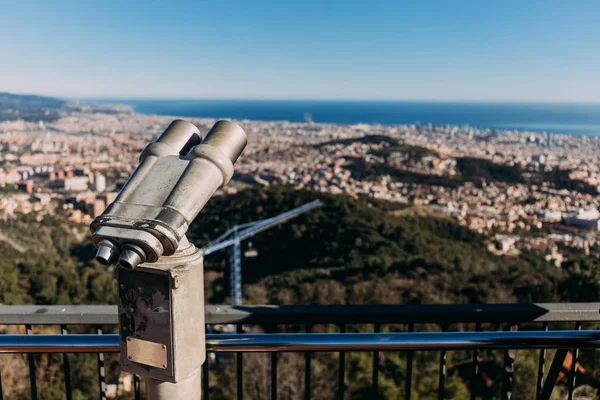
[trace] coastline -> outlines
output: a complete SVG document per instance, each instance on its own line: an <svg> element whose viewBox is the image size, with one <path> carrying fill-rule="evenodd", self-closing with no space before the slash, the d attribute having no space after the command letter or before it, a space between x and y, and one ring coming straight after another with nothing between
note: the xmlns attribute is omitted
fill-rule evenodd
<svg viewBox="0 0 600 400"><path fill-rule="evenodd" d="M484 130L516 131L579 136L600 136L600 104L586 103L499 103L444 102L370 101L324 101L286 100L282 101L264 100L176 100L96 99L88 101L97 104L118 104L131 107L134 112L147 115L176 116L191 118L222 118L260 122L280 122L299 123L304 122L307 117L316 123L343 125L357 125L361 124L391 126L417 125L469 127Z"/></svg>

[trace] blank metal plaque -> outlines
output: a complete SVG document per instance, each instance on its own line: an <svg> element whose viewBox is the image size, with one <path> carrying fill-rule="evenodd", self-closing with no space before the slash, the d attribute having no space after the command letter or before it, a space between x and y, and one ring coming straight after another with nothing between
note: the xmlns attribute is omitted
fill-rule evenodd
<svg viewBox="0 0 600 400"><path fill-rule="evenodd" d="M167 369L167 346L163 344L152 342L131 337L127 337L127 356L128 360L138 363L162 369Z"/></svg>

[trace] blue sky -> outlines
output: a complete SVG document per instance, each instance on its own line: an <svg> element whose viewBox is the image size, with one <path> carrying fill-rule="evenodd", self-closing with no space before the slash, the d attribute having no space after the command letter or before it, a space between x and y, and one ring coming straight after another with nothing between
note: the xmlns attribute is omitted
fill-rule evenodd
<svg viewBox="0 0 600 400"><path fill-rule="evenodd" d="M600 102L600 0L557 1L513 0L445 1L200 1L12 1L0 0L0 91L47 94L65 97L160 98L348 99L371 100L454 100Z"/></svg>

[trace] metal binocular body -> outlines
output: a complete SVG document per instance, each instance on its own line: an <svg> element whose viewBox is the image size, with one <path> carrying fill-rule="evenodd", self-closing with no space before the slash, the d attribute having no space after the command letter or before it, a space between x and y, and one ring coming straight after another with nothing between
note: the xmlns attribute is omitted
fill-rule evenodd
<svg viewBox="0 0 600 400"><path fill-rule="evenodd" d="M246 146L247 140L244 131L234 123L227 121L218 121L203 140L196 126L183 120L175 120L156 141L147 145L140 155L140 163L115 200L91 225L93 245L98 249L96 259L106 266L118 261L120 267L132 269L145 262L152 263L157 261L160 257L174 255L191 222L218 188L229 182L233 173L233 164Z"/></svg>
<svg viewBox="0 0 600 400"><path fill-rule="evenodd" d="M112 204L91 223L92 241L97 250L96 260L105 265L118 264L115 271L118 287L118 294L121 366L122 370L145 376L148 399L200 399L201 364L205 361L203 259L202 254L185 236L190 224L218 188L229 182L233 173L233 165L247 144L246 134L238 125L228 121L217 121L203 141L196 126L183 120L175 120L156 141L148 144L141 154L139 164Z"/></svg>

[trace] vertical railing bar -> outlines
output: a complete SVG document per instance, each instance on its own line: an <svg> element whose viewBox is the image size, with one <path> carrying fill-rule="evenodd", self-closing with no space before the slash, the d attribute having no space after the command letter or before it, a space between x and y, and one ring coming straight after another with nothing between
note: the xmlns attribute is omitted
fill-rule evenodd
<svg viewBox="0 0 600 400"><path fill-rule="evenodd" d="M99 352L97 355L98 382L99 384L99 396L100 400L106 400L106 393L105 370L105 362L104 353ZM103 332L102 328L97 328L97 334L102 336Z"/></svg>
<svg viewBox="0 0 600 400"><path fill-rule="evenodd" d="M338 400L344 400L345 384L345 352L340 350L339 355L338 378ZM339 324L339 333L346 333L346 324Z"/></svg>
<svg viewBox="0 0 600 400"><path fill-rule="evenodd" d="M414 351L408 351L407 354L406 372L405 395L405 400L411 400L412 390L412 375L413 365ZM414 332L414 323L409 323L408 328L408 332Z"/></svg>
<svg viewBox="0 0 600 400"><path fill-rule="evenodd" d="M373 399L379 399L379 384L378 380L379 372L379 351L373 351L372 368L372 389ZM381 329L380 324L374 324L374 333L379 333Z"/></svg>
<svg viewBox="0 0 600 400"><path fill-rule="evenodd" d="M63 370L65 382L65 392L67 400L72 400L72 391L71 380L70 365L69 358L67 353L63 353ZM61 325L61 334L64 335L68 334L67 327L66 325Z"/></svg>
<svg viewBox="0 0 600 400"><path fill-rule="evenodd" d="M135 374L133 375L134 383L134 399L137 400L141 400L141 379L139 375Z"/></svg>
<svg viewBox="0 0 600 400"><path fill-rule="evenodd" d="M516 355L516 350L504 350L504 366L503 383L501 389L502 390L501 395L501 400L510 400L512 396L514 375L514 362ZM517 331L519 326L515 325L510 325L509 330L512 331Z"/></svg>
<svg viewBox="0 0 600 400"><path fill-rule="evenodd" d="M573 400L573 393L575 388L576 382L577 365L579 353L579 348L572 349L572 361L570 371L569 383L568 388L568 400ZM576 322L576 330L580 331L582 328L581 322Z"/></svg>
<svg viewBox="0 0 600 400"><path fill-rule="evenodd" d="M470 385L470 400L475 400L477 392L476 393L477 386L476 386L479 375L479 351L475 349L473 352L472 360L473 366L473 370ZM475 329L477 332L481 331L482 327L480 322L476 322Z"/></svg>
<svg viewBox="0 0 600 400"><path fill-rule="evenodd" d="M4 400L3 395L2 380L1 373L0 374L0 400Z"/></svg>
<svg viewBox="0 0 600 400"><path fill-rule="evenodd" d="M203 365L202 366L202 399L205 400L209 400L209 359L208 354ZM208 325L205 325L205 331L209 330L208 329Z"/></svg>
<svg viewBox="0 0 600 400"><path fill-rule="evenodd" d="M236 352L236 359L237 381L237 400L243 400L243 352ZM243 333L243 324L236 324L236 333L240 334Z"/></svg>
<svg viewBox="0 0 600 400"><path fill-rule="evenodd" d="M271 352L270 356L271 358L271 400L277 400L277 386L278 364L278 352ZM276 333L277 329L276 324L269 329L270 333Z"/></svg>
<svg viewBox="0 0 600 400"><path fill-rule="evenodd" d="M563 365L569 351L565 349L558 349L555 354L552 363L550 367L542 389L542 393L539 400L549 400L551 396L556 383L560 374L562 370Z"/></svg>
<svg viewBox="0 0 600 400"><path fill-rule="evenodd" d="M311 375L312 353L310 352L305 352L305 377L304 381L305 385L305 397L304 395L305 400L311 400L311 391L312 386L311 381ZM311 333L313 326L309 324L305 326L305 333Z"/></svg>
<svg viewBox="0 0 600 400"><path fill-rule="evenodd" d="M32 400L37 400L38 396L37 390L36 373L34 354L32 353L28 353L27 358L28 358L29 372L30 379L31 397ZM25 326L27 335L32 335L32 326L28 324Z"/></svg>
<svg viewBox="0 0 600 400"><path fill-rule="evenodd" d="M202 382L203 392L202 399L204 400L208 400L209 398L209 363L208 356L207 358L202 366Z"/></svg>
<svg viewBox="0 0 600 400"><path fill-rule="evenodd" d="M546 349L540 349L538 364L538 370L536 390L536 400L540 400L543 386L545 369L546 353ZM549 324L546 322L542 324L545 331L549 331Z"/></svg>
<svg viewBox="0 0 600 400"><path fill-rule="evenodd" d="M438 395L438 399L443 400L445 391L446 371L446 363L447 353L444 349L440 352L439 369L439 374ZM442 326L442 331L445 332L448 330L448 325Z"/></svg>

